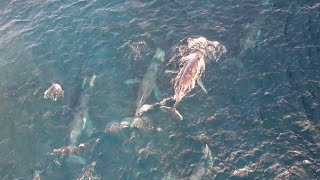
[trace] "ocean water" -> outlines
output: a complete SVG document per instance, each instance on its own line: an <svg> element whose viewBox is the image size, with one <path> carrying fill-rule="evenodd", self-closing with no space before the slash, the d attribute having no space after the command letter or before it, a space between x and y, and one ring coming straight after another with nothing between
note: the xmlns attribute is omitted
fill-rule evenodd
<svg viewBox="0 0 320 180"><path fill-rule="evenodd" d="M228 0L150 0L103 0L62 1L50 0L44 1L2 0L0 7L0 179L175 179L320 179L320 42L320 3L313 0L246 0L242 1ZM203 80L208 92L204 93L197 85L177 107L185 119L179 122L173 116L158 109L151 110L134 127L122 128L119 123L126 120L130 122L134 116L139 83L150 64L157 47L165 51L165 62L161 64L157 76L157 85L163 97L170 97L173 92L166 64L172 55L172 49L188 38L200 36L220 42L228 50L217 62L207 61ZM43 94L52 83L60 83L64 91L64 97L56 101L43 98ZM78 152L56 154L54 149L75 146L82 144ZM87 88L84 79L89 78L96 75L94 86ZM82 135L71 141L71 130L80 130ZM152 95L147 99L148 103L155 103L158 99ZM80 124L85 116L89 123L84 127Z"/></svg>

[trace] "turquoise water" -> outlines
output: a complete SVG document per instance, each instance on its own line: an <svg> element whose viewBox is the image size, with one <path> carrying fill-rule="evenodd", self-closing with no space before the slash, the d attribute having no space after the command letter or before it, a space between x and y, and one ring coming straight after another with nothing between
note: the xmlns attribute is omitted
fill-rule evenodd
<svg viewBox="0 0 320 180"><path fill-rule="evenodd" d="M86 175L102 179L288 179L320 179L320 127L319 123L320 73L320 17L319 4L315 1L272 1L250 0L241 2L204 0L200 1L165 0L97 1L9 1L0 1L0 110L1 114L0 133L0 179L7 179L77 179ZM149 66L158 46L166 52L165 61L160 67L157 76L157 85L163 97L171 96L173 92L170 82L171 75L164 72L169 68L165 65L173 55L172 49L188 37L201 36L220 42L228 51L216 62L207 62L203 80L208 93L204 93L198 85L179 105L178 109L184 117L184 121L177 121L169 114L157 109L147 112L141 128L120 128L119 122L132 119L136 110L136 101L139 83L124 83L131 79L141 79ZM82 118L86 113L91 124L84 128L92 133L83 132L75 144L70 143L70 133L74 127L75 116ZM55 102L43 98L43 93L53 82L61 84L64 91L64 97ZM82 143L86 145L81 151L67 155L50 154L56 149ZM85 77L91 78L94 73L96 77L93 88L82 87ZM204 158L203 148L208 144L213 159ZM152 94L146 102L151 103L158 101ZM83 103L84 97L90 98Z"/></svg>

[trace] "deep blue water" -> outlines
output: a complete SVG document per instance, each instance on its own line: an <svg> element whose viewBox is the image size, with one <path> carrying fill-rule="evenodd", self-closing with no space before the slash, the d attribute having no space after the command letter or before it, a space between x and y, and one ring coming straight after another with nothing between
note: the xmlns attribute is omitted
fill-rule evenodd
<svg viewBox="0 0 320 180"><path fill-rule="evenodd" d="M5 0L0 2L0 144L0 179L34 179L37 175L43 179L77 179L85 174L106 179L300 179L320 179L320 110L320 3L312 0L246 0L241 2L233 0L196 0L188 2L184 0L156 0L104 1L100 0L66 1L41 1ZM133 117L136 110L136 100L139 84L125 84L128 79L141 79L149 65L157 47L161 47L166 53L166 62L172 55L172 48L180 44L182 40L195 36L202 36L225 45L227 52L216 62L207 62L203 81L209 93L204 93L198 85L177 107L184 116L184 121L179 121L158 109L148 113L146 122L154 128L145 129L131 128L105 134L105 129L125 118ZM91 97L86 105L94 133L90 136L82 135L78 140L86 146L76 157L50 155L54 150L69 145L69 136L75 115L85 94ZM166 67L164 62L158 74L157 84L164 97L173 93L169 75L165 73ZM64 90L64 97L55 102L43 98L43 93L54 82L61 84ZM89 91L82 89L84 77L96 74L95 86ZM203 158L202 148L207 144L214 158L212 164ZM156 98L151 96L147 102L155 102ZM94 170L89 168L95 162Z"/></svg>

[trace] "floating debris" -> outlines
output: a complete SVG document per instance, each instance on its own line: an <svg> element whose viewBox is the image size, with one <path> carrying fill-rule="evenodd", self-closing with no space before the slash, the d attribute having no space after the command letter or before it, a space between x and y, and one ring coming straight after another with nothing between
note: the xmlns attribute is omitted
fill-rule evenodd
<svg viewBox="0 0 320 180"><path fill-rule="evenodd" d="M47 98L54 100L52 101L57 101L57 99L64 96L64 92L60 84L54 83L53 82L52 86L47 89L44 93L44 98L47 99L49 99Z"/></svg>

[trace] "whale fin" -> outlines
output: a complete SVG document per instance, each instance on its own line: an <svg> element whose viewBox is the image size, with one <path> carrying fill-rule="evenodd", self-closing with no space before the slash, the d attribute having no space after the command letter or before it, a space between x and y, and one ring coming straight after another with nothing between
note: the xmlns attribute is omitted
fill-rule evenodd
<svg viewBox="0 0 320 180"><path fill-rule="evenodd" d="M176 70L165 70L165 73L170 74L177 74L179 72Z"/></svg>
<svg viewBox="0 0 320 180"><path fill-rule="evenodd" d="M160 91L157 85L155 85L153 90L155 95L156 99L160 101L162 98L161 92Z"/></svg>
<svg viewBox="0 0 320 180"><path fill-rule="evenodd" d="M86 135L89 137L92 137L90 136L94 133L93 132L94 127L92 121L89 119L86 120L85 129L84 130Z"/></svg>
<svg viewBox="0 0 320 180"><path fill-rule="evenodd" d="M176 119L181 120L183 120L183 116L174 108L172 111L172 112Z"/></svg>
<svg viewBox="0 0 320 180"><path fill-rule="evenodd" d="M137 84L141 82L141 80L137 78L133 78L131 79L126 79L128 80L124 81L124 84L129 85L133 84Z"/></svg>
<svg viewBox="0 0 320 180"><path fill-rule="evenodd" d="M197 80L198 85L200 86L205 93L207 93L207 91L203 83L201 78L199 77Z"/></svg>
<svg viewBox="0 0 320 180"><path fill-rule="evenodd" d="M174 108L169 107L165 106L160 106L160 109L165 112L172 114L176 119L183 120L183 116Z"/></svg>
<svg viewBox="0 0 320 180"><path fill-rule="evenodd" d="M150 110L154 109L157 104L145 104L141 106L137 111L135 115L136 117L137 115L137 117L142 115L144 113Z"/></svg>

